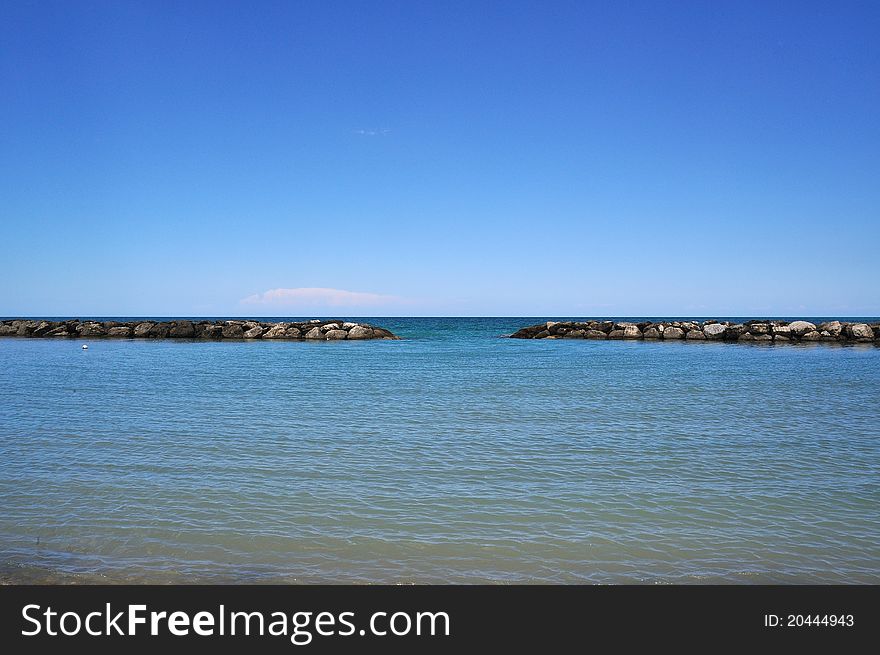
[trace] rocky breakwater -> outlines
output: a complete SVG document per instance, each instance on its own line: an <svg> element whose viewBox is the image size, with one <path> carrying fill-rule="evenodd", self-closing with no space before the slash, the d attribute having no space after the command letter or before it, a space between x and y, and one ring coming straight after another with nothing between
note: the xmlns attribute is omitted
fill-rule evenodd
<svg viewBox="0 0 880 655"><path fill-rule="evenodd" d="M251 320L199 321L182 320L166 321L109 321L73 320L57 321L19 319L0 321L0 336L40 337L51 338L154 338L224 340L264 339L271 340L344 340L399 339L386 329L366 324L336 320L313 320L305 322L286 322L270 323Z"/></svg>
<svg viewBox="0 0 880 655"><path fill-rule="evenodd" d="M815 324L808 321L752 320L741 323L727 322L711 320L702 322L689 321L637 322L624 322L591 320L580 322L548 322L523 328L512 334L511 338L530 339L622 339L723 341L788 343L797 342L874 343L880 346L880 323L866 323L839 321L832 321Z"/></svg>

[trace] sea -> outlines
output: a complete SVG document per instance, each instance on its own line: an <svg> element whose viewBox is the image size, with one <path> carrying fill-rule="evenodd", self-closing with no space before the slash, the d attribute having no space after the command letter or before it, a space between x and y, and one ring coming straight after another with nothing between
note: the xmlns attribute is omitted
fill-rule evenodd
<svg viewBox="0 0 880 655"><path fill-rule="evenodd" d="M402 336L400 341L314 342L0 338L0 581L8 583L597 583L601 584L754 583L880 583L880 346L865 345L631 341L517 340L503 338L520 327L559 317L517 318L362 318Z"/></svg>

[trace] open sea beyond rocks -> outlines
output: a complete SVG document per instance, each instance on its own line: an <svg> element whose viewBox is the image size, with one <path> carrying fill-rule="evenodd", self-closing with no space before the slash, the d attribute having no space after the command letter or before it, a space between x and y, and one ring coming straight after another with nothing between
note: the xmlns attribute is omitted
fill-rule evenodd
<svg viewBox="0 0 880 655"><path fill-rule="evenodd" d="M391 330L401 341L234 341L0 338L0 582L676 583L880 583L880 349L871 344L788 344L499 338L526 326L562 317L523 318L357 318Z"/></svg>

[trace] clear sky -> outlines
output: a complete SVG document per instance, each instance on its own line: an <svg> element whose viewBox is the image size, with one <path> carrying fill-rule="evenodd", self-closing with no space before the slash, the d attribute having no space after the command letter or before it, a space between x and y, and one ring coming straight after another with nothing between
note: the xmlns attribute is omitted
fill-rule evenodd
<svg viewBox="0 0 880 655"><path fill-rule="evenodd" d="M720 315L880 315L880 2L735 1L663 2L160 2L0 2L0 315Z"/></svg>

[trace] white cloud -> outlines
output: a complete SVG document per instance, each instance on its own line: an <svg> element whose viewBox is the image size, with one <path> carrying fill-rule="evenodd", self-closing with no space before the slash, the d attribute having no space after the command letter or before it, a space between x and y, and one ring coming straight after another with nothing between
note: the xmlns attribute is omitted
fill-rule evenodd
<svg viewBox="0 0 880 655"><path fill-rule="evenodd" d="M359 129L353 130L353 133L363 136L386 136L392 131L387 128L370 128L368 129Z"/></svg>
<svg viewBox="0 0 880 655"><path fill-rule="evenodd" d="M328 288L276 288L241 299L242 304L253 305L295 307L370 307L400 302L399 298L393 296Z"/></svg>

